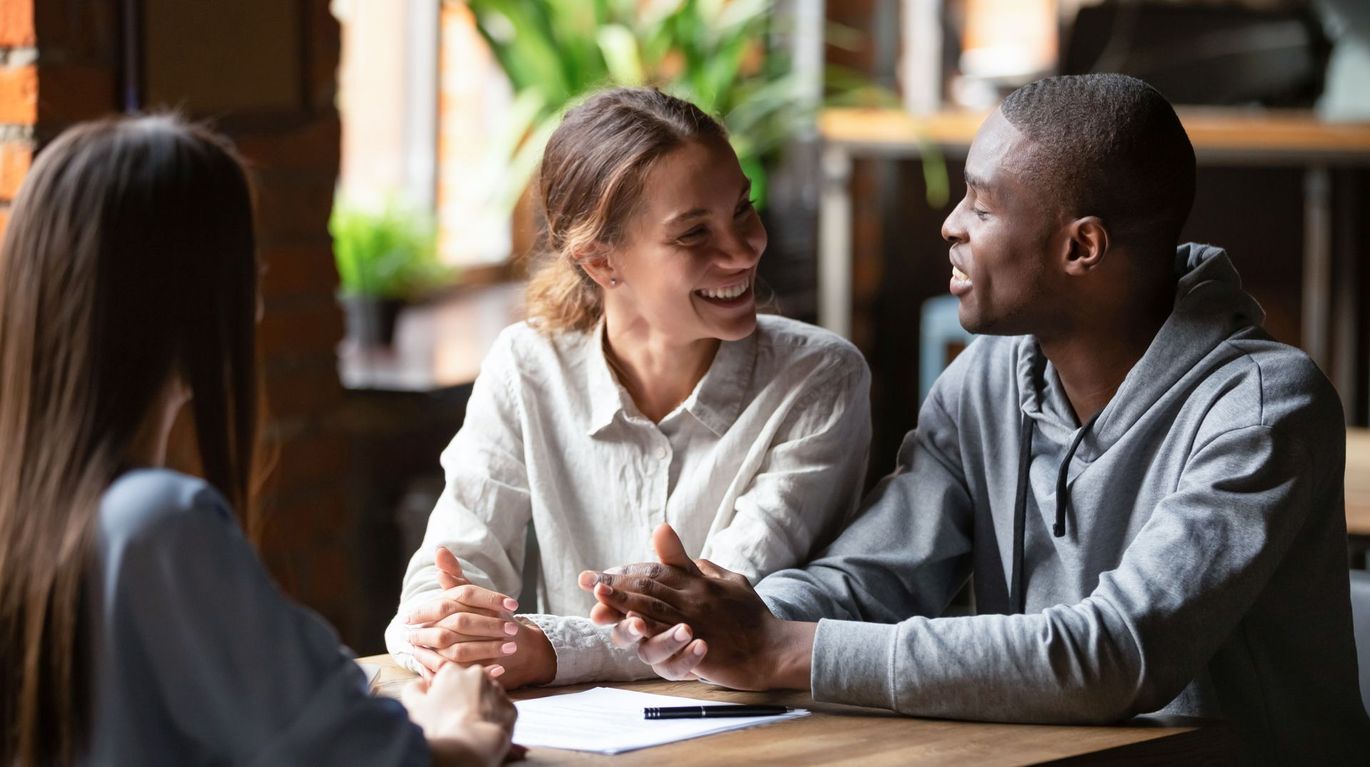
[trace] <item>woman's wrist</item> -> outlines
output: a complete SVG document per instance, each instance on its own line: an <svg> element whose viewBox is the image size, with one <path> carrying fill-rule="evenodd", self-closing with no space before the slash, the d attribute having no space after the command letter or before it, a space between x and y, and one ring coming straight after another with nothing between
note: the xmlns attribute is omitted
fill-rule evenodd
<svg viewBox="0 0 1370 767"><path fill-rule="evenodd" d="M555 680L558 666L555 650L542 628L538 623L525 616L520 615L515 618L521 625L520 631L526 634L519 643L521 652L529 652L527 673L517 686L550 684Z"/></svg>

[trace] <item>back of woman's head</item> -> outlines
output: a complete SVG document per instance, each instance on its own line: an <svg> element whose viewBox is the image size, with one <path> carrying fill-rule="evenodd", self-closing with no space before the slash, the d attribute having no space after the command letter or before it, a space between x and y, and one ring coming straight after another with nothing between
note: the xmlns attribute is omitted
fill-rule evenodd
<svg viewBox="0 0 1370 767"><path fill-rule="evenodd" d="M256 394L253 343L257 272L249 186L243 167L222 138L172 117L139 117L87 123L63 133L40 153L16 198L0 252L0 658L0 761L68 761L80 745L83 676L77 644L82 580L89 566L89 543L100 494L126 465L141 428L175 376L189 389L200 461L207 479L237 505L246 503L253 450Z"/></svg>
<svg viewBox="0 0 1370 767"><path fill-rule="evenodd" d="M538 190L546 227L544 248L529 280L528 313L539 328L547 332L590 329L603 313L601 290L577 262L593 244L612 248L623 240L624 230L644 192L643 181L655 161L689 141L727 141L723 125L691 103L650 88L616 88L598 92L567 113L547 144L540 168Z"/></svg>

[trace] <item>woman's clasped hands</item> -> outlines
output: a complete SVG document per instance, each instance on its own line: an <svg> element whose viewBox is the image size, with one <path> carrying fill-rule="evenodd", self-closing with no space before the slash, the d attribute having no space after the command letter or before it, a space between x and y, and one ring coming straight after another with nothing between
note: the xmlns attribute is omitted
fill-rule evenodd
<svg viewBox="0 0 1370 767"><path fill-rule="evenodd" d="M408 616L406 622L411 627L408 635L421 675L429 682L445 664L484 666L488 674L508 689L530 684L551 682L556 672L555 654L542 631L534 624L515 617L518 601L508 596L476 585L466 577L456 556L444 547L437 547L435 559L441 592Z"/></svg>

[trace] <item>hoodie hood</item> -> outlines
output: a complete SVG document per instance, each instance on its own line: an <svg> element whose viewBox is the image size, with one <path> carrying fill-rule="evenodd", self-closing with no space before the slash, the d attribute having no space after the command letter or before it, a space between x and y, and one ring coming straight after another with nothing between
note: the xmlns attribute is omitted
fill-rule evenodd
<svg viewBox="0 0 1370 767"><path fill-rule="evenodd" d="M1133 367L1108 405L1099 413L1079 454L1085 459L1107 450L1163 396L1217 346L1244 329L1263 324L1266 315L1254 298L1244 291L1238 274L1225 250L1211 245L1187 243L1177 248L1174 264L1177 283L1173 310L1140 360ZM1017 362L1020 403L1023 413L1044 428L1071 433L1077 429L1071 409L1054 370L1035 343Z"/></svg>
<svg viewBox="0 0 1370 767"><path fill-rule="evenodd" d="M1240 279L1224 249L1190 243L1178 247L1174 263L1177 279L1175 307L1140 360L1134 365L1107 406L1077 429L1074 414L1059 380L1034 339L1028 339L1017 368L1020 407L1019 456L1012 531L1012 558L1007 577L1008 612L1023 613L1026 603L1025 530L1033 443L1039 428L1046 440L1065 443L1064 456L1057 467L1053 491L1054 509L1051 536L1064 537L1070 501L1070 485L1076 475L1112 446L1186 376L1203 376L1201 361L1234 334L1263 322L1265 315L1255 300L1241 288Z"/></svg>

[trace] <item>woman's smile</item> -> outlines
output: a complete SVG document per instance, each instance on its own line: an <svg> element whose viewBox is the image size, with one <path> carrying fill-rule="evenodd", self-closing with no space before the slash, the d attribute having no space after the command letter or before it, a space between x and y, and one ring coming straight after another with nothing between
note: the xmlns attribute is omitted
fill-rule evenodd
<svg viewBox="0 0 1370 767"><path fill-rule="evenodd" d="M753 275L749 273L741 279L713 288L700 289L693 291L694 295L712 304L729 307L742 305L752 299L752 285Z"/></svg>

